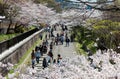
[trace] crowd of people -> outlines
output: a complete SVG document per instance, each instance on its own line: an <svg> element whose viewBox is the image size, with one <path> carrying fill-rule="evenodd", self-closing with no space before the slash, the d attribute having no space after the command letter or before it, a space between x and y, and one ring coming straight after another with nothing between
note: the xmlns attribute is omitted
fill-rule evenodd
<svg viewBox="0 0 120 79"><path fill-rule="evenodd" d="M32 50L31 56L32 66L33 70L35 66L35 64L38 64L40 60L40 57L44 55L44 54L48 54L47 55L44 59L43 57L42 65L43 69L49 66L50 63L54 63L53 64L57 63L59 64L61 59L62 59L61 55L59 53L56 60L54 57L52 56L54 56L53 53L53 48L54 46L63 45L64 41L66 44L65 43L66 47L69 47L69 43L72 42L73 42L73 38L71 34L71 36L68 35L68 30L67 26L66 26L62 24L55 24L55 25L51 27L51 26L48 25L46 29L45 28L46 33L45 37L41 45L40 46L36 46L34 50ZM55 30L56 32L58 27L62 29L58 30L61 32L59 33L54 34L54 32ZM42 35L40 35L40 40L42 37ZM48 42L48 40L51 40L51 42Z"/></svg>

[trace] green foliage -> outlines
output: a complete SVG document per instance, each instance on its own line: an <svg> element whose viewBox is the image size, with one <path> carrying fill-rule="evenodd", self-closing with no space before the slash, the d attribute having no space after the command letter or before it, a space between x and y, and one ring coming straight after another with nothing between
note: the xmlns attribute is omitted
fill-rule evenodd
<svg viewBox="0 0 120 79"><path fill-rule="evenodd" d="M33 26L29 26L28 29L29 30L35 29L37 27Z"/></svg>
<svg viewBox="0 0 120 79"><path fill-rule="evenodd" d="M26 30L26 28L21 26L15 29L15 33L24 33Z"/></svg>
<svg viewBox="0 0 120 79"><path fill-rule="evenodd" d="M92 24L91 26L77 26L73 28L72 27L73 31L72 33L76 35L75 41L76 40L80 45L81 43L81 47L78 47L80 51L82 48L82 50L87 51L88 49L93 53L95 53L97 49L96 48L94 45L95 41L99 47L102 43L105 47L114 49L119 52L117 48L120 44L120 22L113 22L109 20L102 20L100 21L90 20L87 22L91 22L87 24L93 23ZM100 39L96 41L97 38L98 38ZM91 29L91 30L89 29L90 27Z"/></svg>
<svg viewBox="0 0 120 79"><path fill-rule="evenodd" d="M99 29L99 27L104 28L105 28L105 31L107 28L108 31L119 30L120 30L120 23L118 22L113 22L109 20L103 20L101 21L100 21L93 25L93 29L94 28L98 27ZM113 29L113 27L114 27L114 28Z"/></svg>
<svg viewBox="0 0 120 79"><path fill-rule="evenodd" d="M80 53L81 55L81 53L86 54L85 52L89 51L88 50L88 49L92 51L91 52L95 53L96 51L96 47L94 45L94 36L92 30L89 30L87 27L83 26L77 26L73 28L71 29L73 29L72 33L76 35L76 36L75 40L80 44L77 45L77 49Z"/></svg>
<svg viewBox="0 0 120 79"><path fill-rule="evenodd" d="M6 12L9 7L9 6L5 1L1 0L0 1L0 15L5 16Z"/></svg>
<svg viewBox="0 0 120 79"><path fill-rule="evenodd" d="M104 40L105 46L109 48L113 48L113 49L117 47L118 46L120 41L117 40L120 40L119 36L120 34L120 22L113 22L109 20L104 20L100 21L94 24L93 26L93 30L96 35L97 38L99 35L100 40Z"/></svg>
<svg viewBox="0 0 120 79"><path fill-rule="evenodd" d="M0 34L0 42L10 39L18 35L18 33L14 34Z"/></svg>
<svg viewBox="0 0 120 79"><path fill-rule="evenodd" d="M23 26L21 26L15 29L15 33L23 33L33 29L37 27L31 26L27 27Z"/></svg>
<svg viewBox="0 0 120 79"><path fill-rule="evenodd" d="M26 28L28 27L20 27L15 30L16 33L12 34L0 34L0 42L10 39L18 35L18 34L26 32L35 28L34 26L29 26L31 27Z"/></svg>
<svg viewBox="0 0 120 79"><path fill-rule="evenodd" d="M81 48L82 46L82 44L78 43L75 44L75 45L77 53L82 54L80 55L85 55L86 57L87 53Z"/></svg>

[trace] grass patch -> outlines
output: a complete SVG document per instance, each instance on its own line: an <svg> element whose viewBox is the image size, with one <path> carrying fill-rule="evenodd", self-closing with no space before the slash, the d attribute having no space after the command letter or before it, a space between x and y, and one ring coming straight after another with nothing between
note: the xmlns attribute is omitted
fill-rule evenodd
<svg viewBox="0 0 120 79"><path fill-rule="evenodd" d="M0 42L10 39L18 35L20 33L17 33L13 34L0 34Z"/></svg>
<svg viewBox="0 0 120 79"><path fill-rule="evenodd" d="M37 28L34 26L29 26L29 28L27 29L31 30Z"/></svg>
<svg viewBox="0 0 120 79"><path fill-rule="evenodd" d="M75 42L75 48L78 54L85 55L86 57L87 53L82 49L81 50L82 45L83 44L81 44L77 42L76 44Z"/></svg>

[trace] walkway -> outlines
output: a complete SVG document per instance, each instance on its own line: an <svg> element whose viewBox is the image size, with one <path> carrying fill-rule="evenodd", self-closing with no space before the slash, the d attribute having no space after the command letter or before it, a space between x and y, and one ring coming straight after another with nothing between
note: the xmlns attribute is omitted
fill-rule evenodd
<svg viewBox="0 0 120 79"><path fill-rule="evenodd" d="M54 59L57 59L57 55L60 54L62 58L63 59L67 57L73 58L71 57L73 57L77 54L75 50L74 44L70 42L70 43L69 47L66 47L66 43L64 41L63 45L60 45L60 44L56 46L55 44L53 47L53 51ZM41 78L39 74L40 71L44 69L42 69L42 64L43 58L47 56L47 54L44 54L40 59L40 60L39 64L36 64L35 68L37 71L37 75L36 73L37 79L43 79L45 78ZM61 27L59 27L56 29L58 30L53 32L55 36L56 34L61 32ZM49 45L52 40L50 39L49 40L48 39ZM50 50L48 46L48 52ZM71 33L68 33L68 37L69 35ZM68 32L69 32L69 31L68 30Z"/></svg>
<svg viewBox="0 0 120 79"><path fill-rule="evenodd" d="M75 47L73 43L70 43L69 47L66 47L66 43L64 41L63 45L54 46L53 55L54 53L54 58L56 59L58 54L61 54L62 58L69 57L74 57L76 54ZM58 26L58 30L54 32L55 36L56 34L61 32L61 28L59 27ZM68 33L68 37L70 33L69 34L69 30L67 33Z"/></svg>

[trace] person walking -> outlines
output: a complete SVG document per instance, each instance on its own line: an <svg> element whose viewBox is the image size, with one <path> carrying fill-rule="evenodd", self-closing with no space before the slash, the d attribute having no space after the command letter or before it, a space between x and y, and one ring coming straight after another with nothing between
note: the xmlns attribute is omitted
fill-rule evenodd
<svg viewBox="0 0 120 79"><path fill-rule="evenodd" d="M53 42L51 42L50 45L50 50L52 53L53 47Z"/></svg>
<svg viewBox="0 0 120 79"><path fill-rule="evenodd" d="M58 44L58 39L59 38L55 37L55 41L56 47Z"/></svg>
<svg viewBox="0 0 120 79"><path fill-rule="evenodd" d="M53 28L51 28L51 37L54 37L53 30Z"/></svg>
<svg viewBox="0 0 120 79"><path fill-rule="evenodd" d="M48 53L48 57L49 55L53 60L53 54L50 50Z"/></svg>
<svg viewBox="0 0 120 79"><path fill-rule="evenodd" d="M41 41L43 37L41 33L39 36L39 37Z"/></svg>
<svg viewBox="0 0 120 79"><path fill-rule="evenodd" d="M46 58L44 58L42 64L44 70L48 65Z"/></svg>
<svg viewBox="0 0 120 79"><path fill-rule="evenodd" d="M53 62L53 64L56 64L56 59L54 59Z"/></svg>
<svg viewBox="0 0 120 79"><path fill-rule="evenodd" d="M56 31L56 23L54 26L54 30Z"/></svg>
<svg viewBox="0 0 120 79"><path fill-rule="evenodd" d="M66 47L69 46L70 39L67 37L66 38Z"/></svg>
<svg viewBox="0 0 120 79"><path fill-rule="evenodd" d="M43 46L41 45L39 46L40 50L41 56L43 56Z"/></svg>
<svg viewBox="0 0 120 79"><path fill-rule="evenodd" d="M36 62L39 63L39 59L41 55L40 50L38 50L35 52Z"/></svg>
<svg viewBox="0 0 120 79"><path fill-rule="evenodd" d="M49 42L48 44L48 40L45 41L46 46L48 46Z"/></svg>
<svg viewBox="0 0 120 79"><path fill-rule="evenodd" d="M31 56L32 66L33 70L34 69L35 61L35 55L34 50L32 50Z"/></svg>
<svg viewBox="0 0 120 79"><path fill-rule="evenodd" d="M62 34L60 37L61 44L63 45L64 40L64 36Z"/></svg>
<svg viewBox="0 0 120 79"><path fill-rule="evenodd" d="M58 54L57 61L58 65L59 64L62 58L60 54Z"/></svg>
<svg viewBox="0 0 120 79"><path fill-rule="evenodd" d="M46 59L48 66L51 62L51 58L52 59L49 55L49 53L46 58Z"/></svg>
<svg viewBox="0 0 120 79"><path fill-rule="evenodd" d="M65 29L67 32L68 29L66 25L65 24Z"/></svg>
<svg viewBox="0 0 120 79"><path fill-rule="evenodd" d="M43 54L46 54L47 52L47 46L45 45L43 45Z"/></svg>
<svg viewBox="0 0 120 79"><path fill-rule="evenodd" d="M59 33L57 33L57 37L59 38Z"/></svg>
<svg viewBox="0 0 120 79"><path fill-rule="evenodd" d="M57 34L57 38L58 44L60 41L60 36L58 32Z"/></svg>

